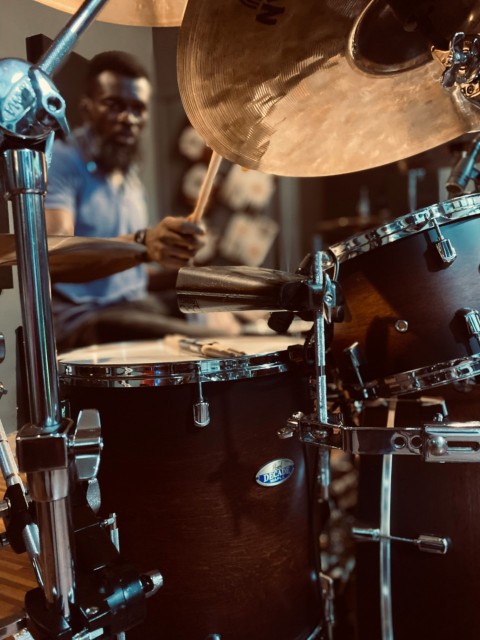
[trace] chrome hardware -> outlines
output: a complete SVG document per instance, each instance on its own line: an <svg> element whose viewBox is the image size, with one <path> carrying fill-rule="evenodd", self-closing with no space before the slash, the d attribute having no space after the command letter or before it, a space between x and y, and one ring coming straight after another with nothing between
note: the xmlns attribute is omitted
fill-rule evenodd
<svg viewBox="0 0 480 640"><path fill-rule="evenodd" d="M70 440L69 444L73 451L75 459L75 466L79 480L89 480L95 478L97 475L100 462L100 456L103 446L103 442L101 436L101 426L99 412L95 409L86 409L79 412L77 423L77 427L73 436Z"/></svg>
<svg viewBox="0 0 480 640"><path fill-rule="evenodd" d="M480 313L475 309L467 309L462 310L468 330L469 334L475 338L480 339Z"/></svg>
<svg viewBox="0 0 480 640"><path fill-rule="evenodd" d="M8 393L8 390L7 390L2 382L0 382L0 398Z"/></svg>
<svg viewBox="0 0 480 640"><path fill-rule="evenodd" d="M480 40L477 34L466 34L462 32L458 32L454 34L450 44L450 48L447 52L433 48L432 54L442 65L445 69L442 78L442 84L447 89L459 87L462 94L469 100L475 102L480 93L479 85L480 47Z"/></svg>
<svg viewBox="0 0 480 640"><path fill-rule="evenodd" d="M142 583L144 589L145 595L147 599L151 597L157 593L164 583L163 577L157 570L153 570L144 573L141 577Z"/></svg>
<svg viewBox="0 0 480 640"><path fill-rule="evenodd" d="M328 639L333 638L333 628L335 624L335 596L334 581L331 577L324 573L320 572L319 576L324 605L324 618L327 629Z"/></svg>
<svg viewBox="0 0 480 640"><path fill-rule="evenodd" d="M351 364L359 383L364 398L367 399L369 396L368 390L365 388L364 383L363 377L360 370L360 367L365 365L364 357L360 350L359 343L355 342L348 348L344 349L344 353L349 357Z"/></svg>
<svg viewBox="0 0 480 640"><path fill-rule="evenodd" d="M204 639L207 640L221 640L221 635L219 634L210 634Z"/></svg>
<svg viewBox="0 0 480 640"><path fill-rule="evenodd" d="M468 357L447 361L430 366L408 371L369 381L361 385L353 384L353 391L368 398L386 397L425 390L429 390L433 387L470 378L480 374L480 357L477 353Z"/></svg>
<svg viewBox="0 0 480 640"><path fill-rule="evenodd" d="M110 535L111 540L117 550L120 551L119 531L117 524L117 517L115 513L111 513L102 523L102 526L108 528Z"/></svg>
<svg viewBox="0 0 480 640"><path fill-rule="evenodd" d="M395 322L394 327L396 331L400 333L404 333L408 331L409 325L407 320L404 320L400 319Z"/></svg>
<svg viewBox="0 0 480 640"><path fill-rule="evenodd" d="M413 427L391 428L347 426L342 423L342 418L333 413L329 417L330 423L320 423L314 415L296 414L289 419L287 428L288 432L298 433L299 439L303 442L321 447L339 449L352 454L397 455L418 455L428 462L480 462L480 422L461 423L457 422L435 422Z"/></svg>
<svg viewBox="0 0 480 640"><path fill-rule="evenodd" d="M426 439L424 449L424 457L427 462L480 462L480 422L476 421L466 423L452 422L445 422L425 425L424 430Z"/></svg>
<svg viewBox="0 0 480 640"><path fill-rule="evenodd" d="M199 379L197 384L198 392L198 397L197 401L193 406L193 417L195 426L202 428L207 427L210 423L210 414L209 405L208 401L205 401L203 394L202 383Z"/></svg>
<svg viewBox="0 0 480 640"><path fill-rule="evenodd" d="M453 263L457 256L457 253L450 240L449 240L444 237L436 220L432 218L431 223L434 230L437 235L437 239L434 244L442 260L445 264L449 264Z"/></svg>
<svg viewBox="0 0 480 640"><path fill-rule="evenodd" d="M317 468L317 479L319 491L319 499L323 501L328 501L331 481L330 458L330 449L326 448L320 448L318 457Z"/></svg>
<svg viewBox="0 0 480 640"><path fill-rule="evenodd" d="M277 436L281 439L287 439L292 437L298 430L299 424L302 419L306 415L301 412L296 412L291 418L287 420L287 426L282 428L277 432Z"/></svg>
<svg viewBox="0 0 480 640"><path fill-rule="evenodd" d="M352 527L352 536L359 541L373 541L378 542L384 539L395 542L402 542L415 545L419 551L434 554L445 555L448 551L450 542L448 538L427 534L422 534L415 538L407 538L393 535L385 536L381 535L379 528L372 528Z"/></svg>

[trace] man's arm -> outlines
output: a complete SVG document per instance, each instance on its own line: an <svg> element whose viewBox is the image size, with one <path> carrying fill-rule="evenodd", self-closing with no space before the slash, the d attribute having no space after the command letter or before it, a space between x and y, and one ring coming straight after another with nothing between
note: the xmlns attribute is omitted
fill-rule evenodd
<svg viewBox="0 0 480 640"><path fill-rule="evenodd" d="M204 233L203 229L197 224L190 222L187 218L168 216L153 227L147 229L144 242L147 250L148 259L165 267L178 268L185 266L203 245L202 237ZM121 237L127 241L134 242L134 234L129 234Z"/></svg>
<svg viewBox="0 0 480 640"><path fill-rule="evenodd" d="M73 212L67 209L45 209L46 219L46 225L47 235L74 236L74 216Z"/></svg>

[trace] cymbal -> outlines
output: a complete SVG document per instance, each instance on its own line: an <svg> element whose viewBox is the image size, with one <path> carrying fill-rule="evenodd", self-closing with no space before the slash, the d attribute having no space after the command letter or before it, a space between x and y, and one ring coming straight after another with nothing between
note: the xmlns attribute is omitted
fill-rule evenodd
<svg viewBox="0 0 480 640"><path fill-rule="evenodd" d="M384 11L378 1L356 0L306 0L287 4L273 0L232 2L221 0L189 0L180 30L177 63L180 94L189 120L212 149L232 162L268 173L289 176L315 176L334 175L367 169L403 159L440 145L470 131L480 129L480 112L455 91L449 93L441 86L442 66L431 57L428 37L418 34L413 39L395 13ZM452 3L445 0L415 0L418 7L434 5L434 12L459 5L472 9L466 18L463 13L451 28L478 31L477 11L473 11L479 0ZM400 4L411 0L396 0Z"/></svg>
<svg viewBox="0 0 480 640"><path fill-rule="evenodd" d="M109 238L95 238L71 236L51 236L47 238L49 269L52 282L68 282L77 283L91 281L114 274L135 266L144 260L146 250L143 245ZM14 234L0 234L0 266L12 266L17 264L17 256Z"/></svg>
<svg viewBox="0 0 480 640"><path fill-rule="evenodd" d="M122 25L157 27L161 26L177 26L181 24L184 11L187 0L147 0L143 2L132 2L128 0L109 0L106 6L100 13L97 20ZM70 14L75 13L84 0L34 0L37 2Z"/></svg>

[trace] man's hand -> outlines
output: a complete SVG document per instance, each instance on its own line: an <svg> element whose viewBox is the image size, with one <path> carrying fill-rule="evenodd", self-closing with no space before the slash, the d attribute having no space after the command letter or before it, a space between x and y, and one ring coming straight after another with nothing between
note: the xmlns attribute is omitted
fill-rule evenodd
<svg viewBox="0 0 480 640"><path fill-rule="evenodd" d="M201 238L204 234L204 230L198 225L185 218L169 216L161 220L155 227L148 229L146 236L145 242L149 259L167 267L175 267L179 268L185 266L190 260L204 244Z"/></svg>

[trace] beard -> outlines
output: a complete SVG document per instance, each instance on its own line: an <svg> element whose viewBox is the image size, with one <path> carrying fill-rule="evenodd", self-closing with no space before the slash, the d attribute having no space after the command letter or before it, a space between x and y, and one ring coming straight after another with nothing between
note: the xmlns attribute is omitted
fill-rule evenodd
<svg viewBox="0 0 480 640"><path fill-rule="evenodd" d="M112 140L100 140L98 146L95 156L95 161L107 174L119 169L125 175L132 166L139 163L141 159L141 150L139 140L134 144L127 145L116 142Z"/></svg>

